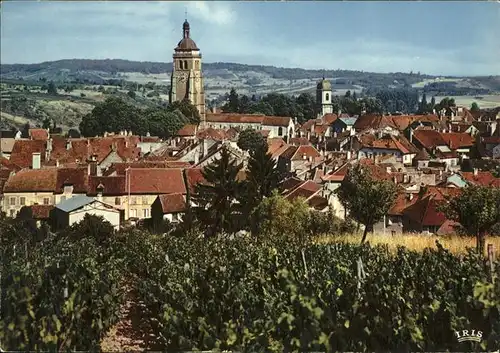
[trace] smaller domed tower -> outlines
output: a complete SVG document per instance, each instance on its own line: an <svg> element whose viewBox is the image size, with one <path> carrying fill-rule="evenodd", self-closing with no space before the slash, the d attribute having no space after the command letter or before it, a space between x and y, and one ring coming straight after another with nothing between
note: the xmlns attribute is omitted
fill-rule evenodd
<svg viewBox="0 0 500 353"><path fill-rule="evenodd" d="M326 114L333 113L332 94L332 89L330 81L324 78L318 82L317 86L316 95L316 109L317 117L320 118Z"/></svg>

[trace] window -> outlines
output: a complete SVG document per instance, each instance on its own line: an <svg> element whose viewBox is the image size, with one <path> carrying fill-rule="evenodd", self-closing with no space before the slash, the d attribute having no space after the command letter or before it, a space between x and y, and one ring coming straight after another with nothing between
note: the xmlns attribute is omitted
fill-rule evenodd
<svg viewBox="0 0 500 353"><path fill-rule="evenodd" d="M147 206L148 202L148 198L147 197L143 197L142 200L142 204L146 204Z"/></svg>
<svg viewBox="0 0 500 353"><path fill-rule="evenodd" d="M149 218L150 216L150 210L148 209L143 209L143 218Z"/></svg>
<svg viewBox="0 0 500 353"><path fill-rule="evenodd" d="M137 211L136 209L132 209L131 208L129 217L132 218L136 218L137 216Z"/></svg>
<svg viewBox="0 0 500 353"><path fill-rule="evenodd" d="M199 69L199 60L196 60L195 63L195 68L198 69Z"/></svg>
<svg viewBox="0 0 500 353"><path fill-rule="evenodd" d="M60 201L62 202L66 200L66 196L62 195L64 196L61 196Z"/></svg>
<svg viewBox="0 0 500 353"><path fill-rule="evenodd" d="M283 134L283 129L284 128L280 127L278 129L278 136L282 136Z"/></svg>
<svg viewBox="0 0 500 353"><path fill-rule="evenodd" d="M184 69L188 69L188 62L186 59L184 62Z"/></svg>
<svg viewBox="0 0 500 353"><path fill-rule="evenodd" d="M121 204L120 199L119 197L115 197L115 205L120 205Z"/></svg>
<svg viewBox="0 0 500 353"><path fill-rule="evenodd" d="M325 101L329 101L330 97L329 93L326 93L325 96Z"/></svg>
<svg viewBox="0 0 500 353"><path fill-rule="evenodd" d="M26 200L25 197L20 197L20 205L25 205L26 204Z"/></svg>
<svg viewBox="0 0 500 353"><path fill-rule="evenodd" d="M44 206L45 205L49 205L50 199L48 198L44 198L43 201Z"/></svg>
<svg viewBox="0 0 500 353"><path fill-rule="evenodd" d="M135 197L131 197L130 202L131 205L135 205L136 203L136 198Z"/></svg>
<svg viewBox="0 0 500 353"><path fill-rule="evenodd" d="M9 204L9 205L14 206L16 203L16 198L14 197L10 197Z"/></svg>

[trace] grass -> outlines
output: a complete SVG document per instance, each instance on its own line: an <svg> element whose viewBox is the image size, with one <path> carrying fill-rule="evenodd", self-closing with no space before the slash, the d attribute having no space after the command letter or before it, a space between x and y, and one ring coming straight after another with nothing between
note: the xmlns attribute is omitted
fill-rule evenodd
<svg viewBox="0 0 500 353"><path fill-rule="evenodd" d="M439 236L419 234L415 235L395 235L397 236L378 234L369 234L366 239L373 245L379 244L388 245L391 250L396 250L398 246L403 246L411 250L422 251L426 248L436 248L436 239L445 248L456 254L465 254L468 247L472 248L476 248L476 241L474 237L446 236ZM361 240L361 234L353 234L344 236L327 236L319 238L318 242L323 243L342 241L353 243L359 243ZM486 237L486 244L493 244L496 258L500 258L500 237Z"/></svg>

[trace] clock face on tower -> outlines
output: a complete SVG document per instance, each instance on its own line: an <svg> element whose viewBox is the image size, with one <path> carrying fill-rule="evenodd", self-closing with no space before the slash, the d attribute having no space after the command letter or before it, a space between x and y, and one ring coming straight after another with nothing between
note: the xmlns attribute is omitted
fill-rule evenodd
<svg viewBox="0 0 500 353"><path fill-rule="evenodd" d="M178 81L183 83L187 81L187 73L181 72L178 75Z"/></svg>

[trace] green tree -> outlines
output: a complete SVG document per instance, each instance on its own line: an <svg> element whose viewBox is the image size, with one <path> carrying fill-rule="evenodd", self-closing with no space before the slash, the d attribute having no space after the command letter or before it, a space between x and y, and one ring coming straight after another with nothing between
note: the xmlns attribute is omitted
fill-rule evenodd
<svg viewBox="0 0 500 353"><path fill-rule="evenodd" d="M134 99L136 98L136 94L135 92L130 90L130 91L127 92L127 94L130 98Z"/></svg>
<svg viewBox="0 0 500 353"><path fill-rule="evenodd" d="M228 96L228 100L226 104L224 104L222 108L223 112L228 113L236 113L240 111L240 109L239 96L234 88L232 88Z"/></svg>
<svg viewBox="0 0 500 353"><path fill-rule="evenodd" d="M264 199L258 206L253 214L253 220L251 224L252 232L255 236L270 238L285 238L291 240L298 241L302 244L306 242L309 234L308 230L309 222L309 209L307 204L303 198L297 198L290 202L282 196L275 190L270 197Z"/></svg>
<svg viewBox="0 0 500 353"><path fill-rule="evenodd" d="M58 94L57 89L57 87L53 81L50 81L47 87L47 93L50 95L56 95Z"/></svg>
<svg viewBox="0 0 500 353"><path fill-rule="evenodd" d="M470 185L461 190L460 195L450 199L448 203L442 206L442 208L448 218L459 223L469 235L474 235L476 238L476 246L479 253L483 255L486 235L492 227L500 221L500 189L488 187Z"/></svg>
<svg viewBox="0 0 500 353"><path fill-rule="evenodd" d="M267 149L267 144L262 144L255 149L251 155L247 167L246 179L243 183L242 199L241 204L244 206L245 212L249 217L245 217L250 220L250 215L256 206L261 203L263 199L270 196L273 191L277 189L278 185L282 178L280 171L277 169L276 162L268 152Z"/></svg>
<svg viewBox="0 0 500 353"><path fill-rule="evenodd" d="M180 101L176 101L172 103L167 106L167 110L171 112L178 110L187 118L189 122L195 124L200 122L201 117L199 112L197 108L191 103L189 99L186 98Z"/></svg>
<svg viewBox="0 0 500 353"><path fill-rule="evenodd" d="M396 196L396 185L389 181L373 179L368 169L360 164L350 169L336 192L340 201L354 220L364 225L365 227L361 243L365 242L368 232L373 232L373 225L381 220L393 204Z"/></svg>
<svg viewBox="0 0 500 353"><path fill-rule="evenodd" d="M53 121L49 118L45 118L42 123L42 127L43 129L47 129L51 128L52 122Z"/></svg>
<svg viewBox="0 0 500 353"><path fill-rule="evenodd" d="M148 127L140 110L134 106L125 102L120 97L108 97L105 101L97 104L90 114L86 115L82 120L80 124L79 129L84 136L92 136L101 135L105 132L118 132L125 129L130 130L138 134L146 134Z"/></svg>
<svg viewBox="0 0 500 353"><path fill-rule="evenodd" d="M476 103L478 102L473 102L471 105L470 111L471 110L472 112L476 112L480 111L480 108L478 104Z"/></svg>
<svg viewBox="0 0 500 353"><path fill-rule="evenodd" d="M149 108L144 114L147 121L149 127L148 130L152 135L157 136L164 138L168 138L174 135L185 125L190 121L178 110L174 111L169 111L165 109L161 108Z"/></svg>
<svg viewBox="0 0 500 353"><path fill-rule="evenodd" d="M427 101L426 94L424 93L421 100L419 107L418 113L421 114L423 114L427 112L428 110L428 105Z"/></svg>
<svg viewBox="0 0 500 353"><path fill-rule="evenodd" d="M239 133L237 143L238 147L245 151L253 152L257 150L261 146L266 146L267 148L267 143L263 135L256 130L251 128L247 128Z"/></svg>
<svg viewBox="0 0 500 353"><path fill-rule="evenodd" d="M237 200L241 190L241 184L237 179L237 175L243 166L237 165L235 160L231 156L227 147L223 147L221 153L221 157L214 162L203 169L202 174L207 183L198 183L195 188L195 192L192 196L193 202L196 206L194 210L196 217L206 228L206 234L210 236L214 236L222 232L227 233L232 233L239 230L241 219L239 211L240 207L234 202Z"/></svg>

